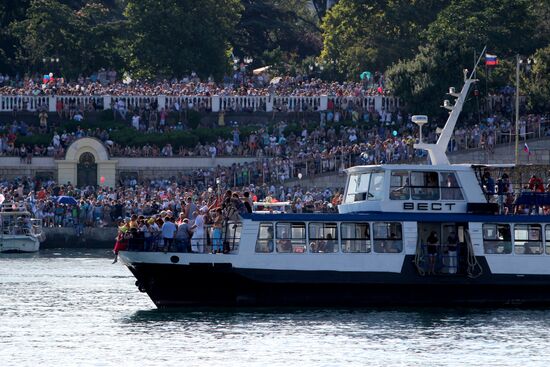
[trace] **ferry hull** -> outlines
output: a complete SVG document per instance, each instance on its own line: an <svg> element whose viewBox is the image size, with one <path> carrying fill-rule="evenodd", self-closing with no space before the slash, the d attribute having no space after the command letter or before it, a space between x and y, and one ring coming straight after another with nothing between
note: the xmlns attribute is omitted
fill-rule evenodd
<svg viewBox="0 0 550 367"><path fill-rule="evenodd" d="M137 279L136 285L152 299L158 308L179 307L294 306L347 307L386 306L487 306L550 305L550 276L491 275L483 258L478 258L487 272L475 279L462 275L444 275L420 276L413 267L405 266L401 273L348 272L241 269L234 268L229 264L210 263L183 265L161 264L134 264L129 267Z"/></svg>

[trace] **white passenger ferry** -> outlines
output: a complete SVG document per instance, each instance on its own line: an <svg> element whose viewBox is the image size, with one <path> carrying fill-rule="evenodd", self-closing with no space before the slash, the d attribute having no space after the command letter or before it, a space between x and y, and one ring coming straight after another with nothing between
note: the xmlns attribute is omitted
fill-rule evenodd
<svg viewBox="0 0 550 367"><path fill-rule="evenodd" d="M0 210L0 253L29 253L39 251L41 241L45 239L42 230L41 220L32 218L32 214L23 207L17 204L7 203L2 203Z"/></svg>
<svg viewBox="0 0 550 367"><path fill-rule="evenodd" d="M302 306L439 305L527 305L550 304L550 215L499 215L499 208L484 192L479 173L480 167L468 164L450 165L445 151L470 87L475 80L465 74L465 83L460 94L451 89L449 94L456 98L455 104L444 103L451 113L436 145L420 142L414 147L428 151L432 165L396 165L356 166L347 170L347 183L343 202L336 214L272 214L268 213L243 215L241 221L225 223L224 238L228 246L228 254L128 251L120 252L120 258L136 277L139 290L147 293L158 307L213 306ZM421 126L425 118L416 116L415 120Z"/></svg>

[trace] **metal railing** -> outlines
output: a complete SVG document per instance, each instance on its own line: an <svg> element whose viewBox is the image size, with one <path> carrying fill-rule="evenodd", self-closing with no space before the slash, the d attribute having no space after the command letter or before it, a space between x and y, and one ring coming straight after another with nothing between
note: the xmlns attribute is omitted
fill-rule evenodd
<svg viewBox="0 0 550 367"><path fill-rule="evenodd" d="M137 232L136 236L128 238L128 242L127 251L159 252L200 253L215 253L234 254L238 253L241 237L242 223L238 221L226 221L222 226L219 233L212 225L205 225L203 234L194 235L188 240L180 240L177 238L166 242L160 233L151 233L150 236L145 237L143 232Z"/></svg>

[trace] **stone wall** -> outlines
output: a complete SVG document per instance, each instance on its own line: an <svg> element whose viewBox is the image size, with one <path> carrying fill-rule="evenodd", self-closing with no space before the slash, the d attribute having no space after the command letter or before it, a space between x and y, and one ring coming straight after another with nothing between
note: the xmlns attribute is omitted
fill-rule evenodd
<svg viewBox="0 0 550 367"><path fill-rule="evenodd" d="M46 236L46 240L41 243L41 249L66 248L91 248L89 249L113 248L115 243L115 238L117 233L117 229L113 227L99 228L85 228L83 236L77 236L74 228L61 228L56 227L52 228L42 228Z"/></svg>

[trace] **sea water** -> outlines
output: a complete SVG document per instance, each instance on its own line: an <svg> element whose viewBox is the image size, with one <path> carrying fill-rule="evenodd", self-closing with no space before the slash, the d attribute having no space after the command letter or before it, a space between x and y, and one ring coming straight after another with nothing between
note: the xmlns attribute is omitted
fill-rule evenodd
<svg viewBox="0 0 550 367"><path fill-rule="evenodd" d="M34 255L0 255L0 367L23 366L281 366L550 366L550 309L383 309L220 309L158 310L145 294L138 291L131 273L121 264L112 264L109 250L46 250ZM187 283L193 279L180 279Z"/></svg>

